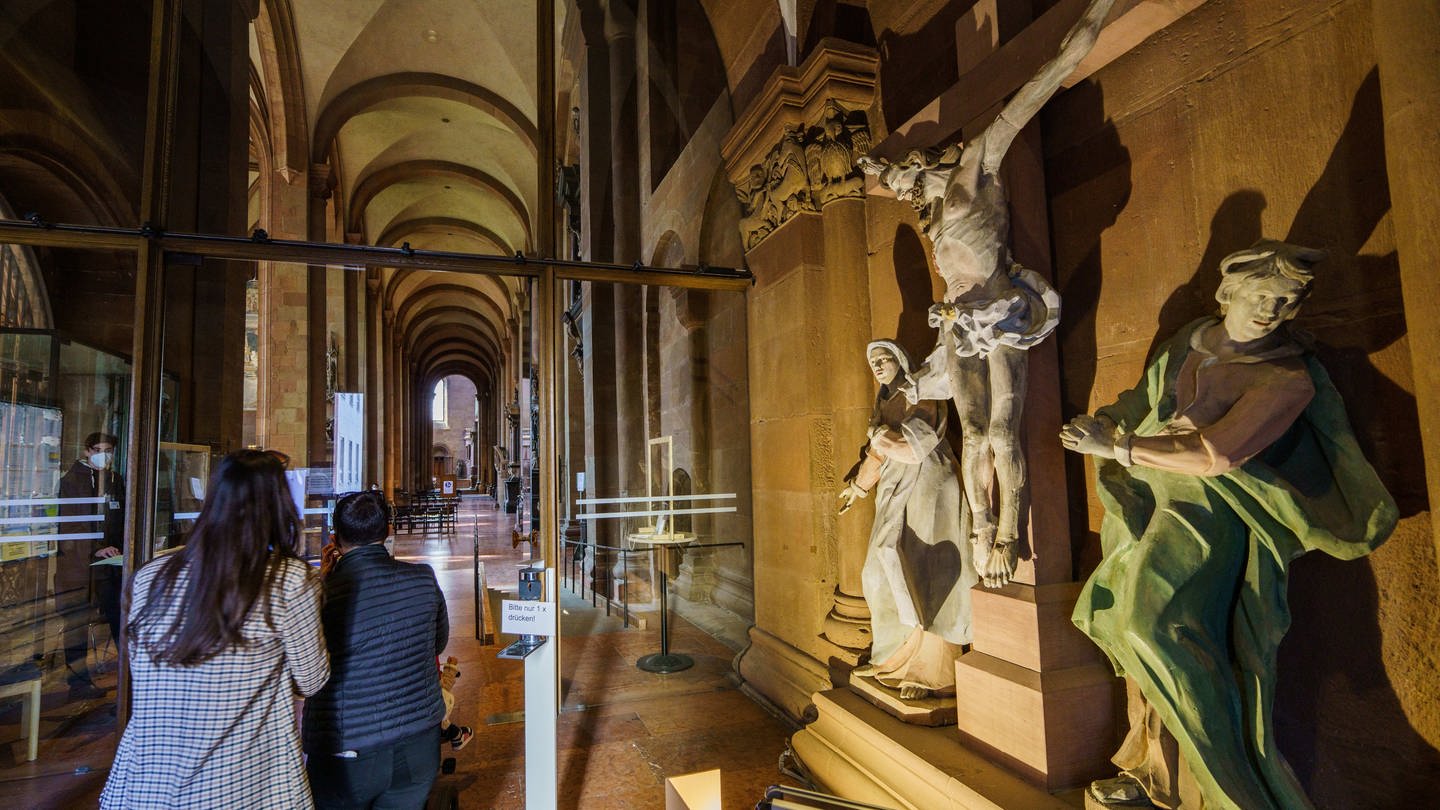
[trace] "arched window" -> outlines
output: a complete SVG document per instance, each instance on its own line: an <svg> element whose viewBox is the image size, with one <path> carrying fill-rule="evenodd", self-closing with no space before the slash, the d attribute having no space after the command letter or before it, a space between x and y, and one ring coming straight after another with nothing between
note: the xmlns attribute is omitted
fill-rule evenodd
<svg viewBox="0 0 1440 810"><path fill-rule="evenodd" d="M448 416L447 383L446 379L442 379L436 383L432 399L432 421L438 425L448 428Z"/></svg>

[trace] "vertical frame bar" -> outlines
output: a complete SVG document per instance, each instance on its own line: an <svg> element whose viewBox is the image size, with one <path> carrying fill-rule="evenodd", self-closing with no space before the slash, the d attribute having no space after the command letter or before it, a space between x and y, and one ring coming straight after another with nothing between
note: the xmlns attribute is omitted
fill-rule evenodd
<svg viewBox="0 0 1440 810"><path fill-rule="evenodd" d="M146 240L138 250L135 289L135 327L132 346L132 375L126 473L129 489L125 507L125 551L122 566L124 581L128 584L135 570L150 559L156 499L160 398L163 339L165 251L153 240ZM141 196L141 212L146 224L162 227L168 214L173 125L176 101L178 38L182 14L179 0L154 0L153 6L144 175ZM117 707L117 733L123 735L130 715L130 675L127 655L120 654L118 664ZM128 645L128 599L123 601L120 651Z"/></svg>

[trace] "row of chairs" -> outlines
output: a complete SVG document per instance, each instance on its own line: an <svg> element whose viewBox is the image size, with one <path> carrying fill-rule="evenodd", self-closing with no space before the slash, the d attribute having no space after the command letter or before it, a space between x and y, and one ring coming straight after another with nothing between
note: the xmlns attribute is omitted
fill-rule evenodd
<svg viewBox="0 0 1440 810"><path fill-rule="evenodd" d="M415 532L417 528L426 533L433 531L450 534L456 533L456 520L459 502L459 498L440 498L429 492L412 494L409 504L395 506L393 522L396 531Z"/></svg>

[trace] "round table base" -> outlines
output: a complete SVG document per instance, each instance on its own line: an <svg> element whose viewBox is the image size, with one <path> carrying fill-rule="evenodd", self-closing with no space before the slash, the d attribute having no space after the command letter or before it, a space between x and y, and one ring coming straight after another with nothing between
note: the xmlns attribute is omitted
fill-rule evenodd
<svg viewBox="0 0 1440 810"><path fill-rule="evenodd" d="M694 662L690 656L681 654L671 654L655 653L640 658L637 662L637 667L644 671L662 674L667 674L685 670L693 666Z"/></svg>

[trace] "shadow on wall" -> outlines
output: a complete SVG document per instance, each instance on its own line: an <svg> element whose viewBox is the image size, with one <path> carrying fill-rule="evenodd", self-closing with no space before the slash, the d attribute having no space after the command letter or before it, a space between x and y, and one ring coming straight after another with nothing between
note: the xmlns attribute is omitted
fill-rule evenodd
<svg viewBox="0 0 1440 810"><path fill-rule="evenodd" d="M1341 561L1322 554L1309 554L1292 564L1289 591L1293 626L1279 648L1275 727L1281 749L1317 807L1356 810L1428 806L1440 781L1440 753L1413 728L1393 686L1382 647L1381 606L1373 560ZM1436 562L1428 531L1410 533L1413 558L1403 571L1410 581L1387 583L1387 594L1410 593L1410 602L1387 616L1387 624L1407 617L1395 614L1408 611L1418 623L1433 623ZM1434 670L1406 672L1413 680L1434 679ZM1434 661L1419 654L1411 659L1432 666ZM1397 550L1382 547L1376 554L1383 555Z"/></svg>
<svg viewBox="0 0 1440 810"><path fill-rule="evenodd" d="M1095 133L1058 154L1047 157L1045 171L1048 194L1055 196L1083 188L1086 204L1062 223L1050 216L1052 246L1065 242L1064 254L1084 256L1070 271L1058 267L1055 282L1063 300L1063 312L1056 336L1063 377L1061 392L1062 421L1089 410L1088 396L1093 389L1096 374L1097 310L1103 283L1100 247L1101 234L1113 225L1130 200L1132 185L1131 152L1121 141L1115 125L1104 118L1104 92L1097 83L1087 80L1066 92L1065 126ZM1099 536L1085 531L1089 525L1087 492L1083 487L1068 488L1068 507L1076 545L1071 553L1079 574L1085 575L1098 564L1100 556ZM1064 453L1067 481L1086 481L1088 461L1077 453ZM1083 356L1067 355L1066 347L1082 347ZM1049 131L1053 119L1042 112L1041 123ZM1078 152L1084 159L1069 159Z"/></svg>
<svg viewBox="0 0 1440 810"><path fill-rule="evenodd" d="M885 130L891 132L958 80L958 65L956 55L956 23L974 2L953 2L946 4L920 27L902 33L887 27L878 33L876 40L882 64L876 96L884 99L883 111ZM920 140L937 144L944 140L953 140L955 133L948 131L916 132Z"/></svg>
<svg viewBox="0 0 1440 810"><path fill-rule="evenodd" d="M1348 563L1312 553L1293 565L1290 588L1293 628L1280 648L1276 724L1280 745L1318 807L1383 808L1428 805L1440 780L1440 754L1413 726L1391 683L1396 674L1418 683L1436 677L1433 660L1424 654L1406 656L1420 670L1398 671L1400 654L1383 655L1382 635L1388 649L1412 652L1427 643L1424 624L1434 622L1437 564L1429 531L1402 526L1391 543L1366 559ZM1315 296L1300 322L1318 338L1317 352L1342 395L1362 448L1397 501L1403 520L1428 510L1416 399L1370 359L1405 335L1397 254L1358 255L1390 208L1378 76L1372 69L1357 92L1349 118L1319 179L1305 196L1286 240L1330 249L1332 257L1320 267ZM1353 302L1358 297L1366 316L1357 319ZM1383 605L1378 583L1387 581Z"/></svg>
<svg viewBox="0 0 1440 810"><path fill-rule="evenodd" d="M1434 716L1410 718L1394 684L1402 678L1412 704L1423 705L1424 686L1435 680L1435 653L1427 649L1435 629L1434 604L1440 599L1435 552L1430 538L1418 419L1413 395L1395 382L1409 371L1386 367L1410 362L1404 352L1391 349L1406 334L1396 254L1359 255L1389 210L1378 76L1373 71L1358 87L1349 117L1322 172L1304 198L1287 234L1261 234L1266 198L1258 189L1240 189L1227 196L1212 216L1208 242L1188 281L1171 294L1160 310L1150 351L1190 320L1215 311L1220 259L1266 235L1330 250L1331 258L1320 266L1315 294L1298 322L1317 336L1318 354L1342 394L1364 452L1394 496L1407 523L1389 544L1367 559L1347 562L1312 553L1292 565L1289 592L1293 626L1279 650L1275 724L1280 747L1318 808L1390 808L1428 805L1440 777L1440 753L1425 737L1435 733ZM1056 281L1066 302L1059 343L1077 355L1063 357L1066 417L1086 410L1095 379L1096 309L1101 289L1100 236L1124 206L1130 190L1129 154L1112 129L1092 120L1099 134L1047 159L1047 183L1053 196L1082 189L1087 203L1076 215L1056 223L1052 241L1068 255L1085 257ZM1077 527L1088 526L1085 489L1076 486L1071 493L1072 522ZM1098 542L1088 537L1079 569L1087 573L1099 559ZM1068 453L1070 481L1082 481L1088 472L1080 458ZM1082 84L1071 92L1093 94L1097 103L1076 106L1099 115L1099 89Z"/></svg>
<svg viewBox="0 0 1440 810"><path fill-rule="evenodd" d="M918 365L929 355L937 341L936 330L928 324L929 309L932 304L932 274L928 262L926 249L919 234L910 225L900 224L896 228L892 251L896 282L901 298L901 308L893 334L900 345L909 355L913 364Z"/></svg>

